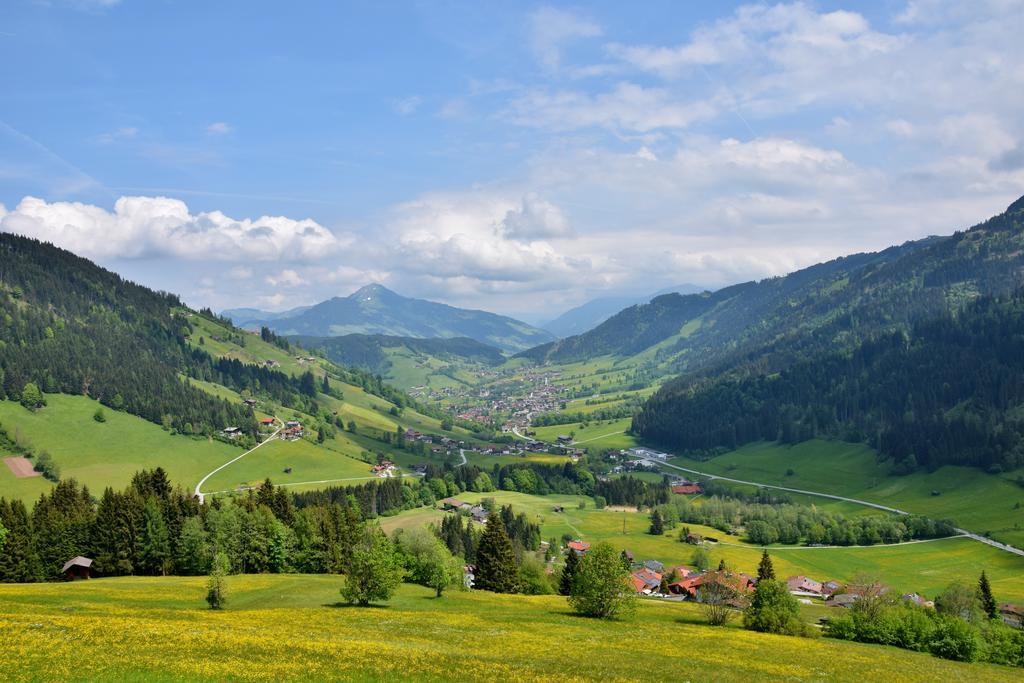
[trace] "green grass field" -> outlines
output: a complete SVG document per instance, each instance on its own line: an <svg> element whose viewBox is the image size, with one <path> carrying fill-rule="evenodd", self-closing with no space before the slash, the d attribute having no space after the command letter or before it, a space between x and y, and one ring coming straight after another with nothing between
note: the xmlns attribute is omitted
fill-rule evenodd
<svg viewBox="0 0 1024 683"><path fill-rule="evenodd" d="M587 427L583 428L577 423L532 428L536 433L536 438L553 444L559 435L572 435L575 441L575 445L588 448L592 451L608 449L625 449L637 445L635 438L625 433L631 423L631 417L618 420L605 420L589 423Z"/></svg>
<svg viewBox="0 0 1024 683"><path fill-rule="evenodd" d="M1013 481L1019 472L991 475L974 468L946 466L934 472L899 476L890 475L888 462L878 462L875 451L864 445L815 440L789 447L771 443L752 444L706 461L675 458L672 463L701 471L740 479L841 495L886 505L937 518L952 518L962 527L1020 546L1024 544L1024 510L1016 507L1019 502L1024 508L1024 489Z"/></svg>
<svg viewBox="0 0 1024 683"><path fill-rule="evenodd" d="M563 597L530 597L454 591L437 600L424 588L406 584L385 607L357 608L338 606L340 581L337 576L262 575L228 577L229 607L220 613L204 609L205 578L121 578L64 584L0 585L0 678L7 681L68 680L113 681L221 680L226 681L332 680L382 681L403 680L449 681L652 680L727 681L778 680L1019 681L1019 671L987 665L951 663L922 653L818 638L806 639L752 633L733 626L714 628L703 625L694 605L644 601L630 620L606 622L572 616Z"/></svg>
<svg viewBox="0 0 1024 683"><path fill-rule="evenodd" d="M902 592L917 592L932 597L956 579L974 583L983 568L987 571L999 599L1010 602L1024 601L1024 559L966 538L952 538L920 543L858 548L813 548L777 546L770 547L777 573L782 576L805 574L821 580L851 581L859 572L875 575L892 588ZM567 533L591 542L607 540L617 548L630 550L637 559L657 559L668 566L691 563L695 547L677 541L679 527L661 536L648 535L649 517L644 513L595 509L591 498L565 495L535 496L514 492L499 491L485 494L463 493L458 498L474 503L485 497L492 497L500 504L511 504L515 511L525 513L541 524L542 538L558 538ZM722 558L735 569L755 575L762 548L744 543L740 538L698 525L689 525L692 531L717 539L719 544L708 544L714 565ZM389 528L414 526L421 522L419 511L409 511L388 520ZM556 504L565 507L563 514L553 511ZM578 506L582 502L587 506L581 510ZM410 522L402 521L407 514Z"/></svg>
<svg viewBox="0 0 1024 683"><path fill-rule="evenodd" d="M340 452L333 451L301 439L294 441L284 441L275 439L217 473L204 484L203 490L207 492L217 492L234 490L240 486L256 485L268 477L276 484L291 484L303 482L344 479L366 479L372 477L370 465ZM283 471L289 467L293 470L289 474Z"/></svg>
<svg viewBox="0 0 1024 683"><path fill-rule="evenodd" d="M13 401L0 401L0 424L13 436L18 432L37 450L47 450L60 467L62 478L73 478L86 485L98 496L107 485L120 489L129 483L133 474L142 469L164 467L173 482L188 488L209 471L239 454L241 449L220 442L170 434L158 426L135 416L105 408L106 422L98 423L92 418L100 403L81 396L47 395L48 406L32 413ZM0 465L0 496L16 497L29 502L51 486L40 478L15 479L5 466Z"/></svg>

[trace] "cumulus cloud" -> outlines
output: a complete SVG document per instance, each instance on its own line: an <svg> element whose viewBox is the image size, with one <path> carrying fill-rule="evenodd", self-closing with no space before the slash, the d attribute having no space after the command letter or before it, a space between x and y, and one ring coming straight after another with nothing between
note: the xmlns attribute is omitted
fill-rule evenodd
<svg viewBox="0 0 1024 683"><path fill-rule="evenodd" d="M568 236L571 232L566 218L559 207L541 198L534 193L525 195L519 206L508 210L501 222L501 228L504 236L510 239L522 241L533 241L539 239Z"/></svg>
<svg viewBox="0 0 1024 683"><path fill-rule="evenodd" d="M233 219L219 211L191 213L184 201L162 197L122 197L117 200L112 212L97 206L74 202L49 202L33 197L26 197L0 220L0 230L22 234L51 242L79 254L96 258L135 258L153 256L169 256L187 259L228 261L289 259L315 261L329 256L341 246L341 241L327 229L310 219L297 220L281 216L265 216L255 219Z"/></svg>
<svg viewBox="0 0 1024 683"><path fill-rule="evenodd" d="M285 269L279 273L266 276L265 281L270 285L274 287L282 287L293 288L309 284L295 269Z"/></svg>

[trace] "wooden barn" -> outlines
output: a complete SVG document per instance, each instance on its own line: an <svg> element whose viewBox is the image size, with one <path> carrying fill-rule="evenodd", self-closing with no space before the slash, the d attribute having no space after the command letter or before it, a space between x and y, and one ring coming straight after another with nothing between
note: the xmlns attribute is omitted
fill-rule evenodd
<svg viewBox="0 0 1024 683"><path fill-rule="evenodd" d="M78 556L65 563L62 569L65 579L71 581L79 579L87 579L92 578L92 569L93 559Z"/></svg>

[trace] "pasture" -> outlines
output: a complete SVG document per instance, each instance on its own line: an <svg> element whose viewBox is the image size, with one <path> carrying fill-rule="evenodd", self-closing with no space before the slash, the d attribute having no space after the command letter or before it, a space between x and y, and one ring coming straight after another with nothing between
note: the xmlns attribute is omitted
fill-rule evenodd
<svg viewBox="0 0 1024 683"><path fill-rule="evenodd" d="M118 578L64 584L0 585L0 678L7 681L64 680L117 681L221 680L226 681L333 680L520 681L565 680L675 680L708 681L793 680L1018 681L1019 671L987 665L951 663L925 654L849 642L758 634L730 626L716 629L702 624L694 605L643 601L629 620L606 622L572 616L563 597L504 596L481 592L450 591L437 600L428 589L406 584L389 604L365 609L338 605L341 580L338 576L257 575L228 577L229 604L221 613L204 609L205 578ZM637 634L658 634L641 651Z"/></svg>
<svg viewBox="0 0 1024 683"><path fill-rule="evenodd" d="M160 466L166 470L174 483L189 487L210 470L238 455L241 450L231 445L209 439L170 434L159 426L132 415L103 407L105 422L97 422L92 417L101 404L87 397L49 394L46 407L32 413L14 401L0 401L0 424L13 437L18 436L29 443L34 451L47 450L59 466L62 478L74 478L98 495L108 486L118 489L127 486L135 472ZM41 478L16 479L4 465L0 471L0 496L31 501L52 485Z"/></svg>
<svg viewBox="0 0 1024 683"><path fill-rule="evenodd" d="M1015 480L1020 472L993 475L974 468L945 466L931 473L922 472L901 476L891 475L888 462L879 462L876 452L866 445L813 440L792 446L769 443L752 444L706 461L698 461L686 458L674 458L671 463L705 472L751 481L836 494L885 505L937 518L951 518L963 527L1020 546L1024 545L1024 489Z"/></svg>

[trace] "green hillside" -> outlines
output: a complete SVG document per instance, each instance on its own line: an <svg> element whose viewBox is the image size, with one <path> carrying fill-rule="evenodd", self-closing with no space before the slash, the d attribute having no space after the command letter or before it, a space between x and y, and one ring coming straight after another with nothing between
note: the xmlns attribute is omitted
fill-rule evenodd
<svg viewBox="0 0 1024 683"><path fill-rule="evenodd" d="M481 592L450 592L435 600L426 588L406 585L385 608L346 608L338 605L340 580L334 576L264 575L229 577L229 608L219 613L204 610L205 578L119 578L66 584L0 585L0 676L10 682L75 677L96 681L245 680L468 680L682 680L705 681L793 680L1008 681L1020 678L1014 669L980 664L960 664L902 650L837 641L757 634L734 627L711 628L701 624L696 606L645 602L630 621L608 622L571 616L562 597L500 596ZM643 634L657 634L659 643L638 647Z"/></svg>
<svg viewBox="0 0 1024 683"><path fill-rule="evenodd" d="M206 473L242 452L240 448L203 437L174 435L158 426L133 415L104 408L105 422L98 422L93 418L101 404L85 396L47 395L47 406L34 412L13 401L0 401L0 426L12 437L30 446L33 452L47 451L59 467L61 478L73 478L89 487L96 496L106 487L123 488L129 483L133 474L139 470L163 467L174 481L184 486L193 485ZM15 479L6 466L0 465L0 497L18 498L29 502L53 485L42 478Z"/></svg>

